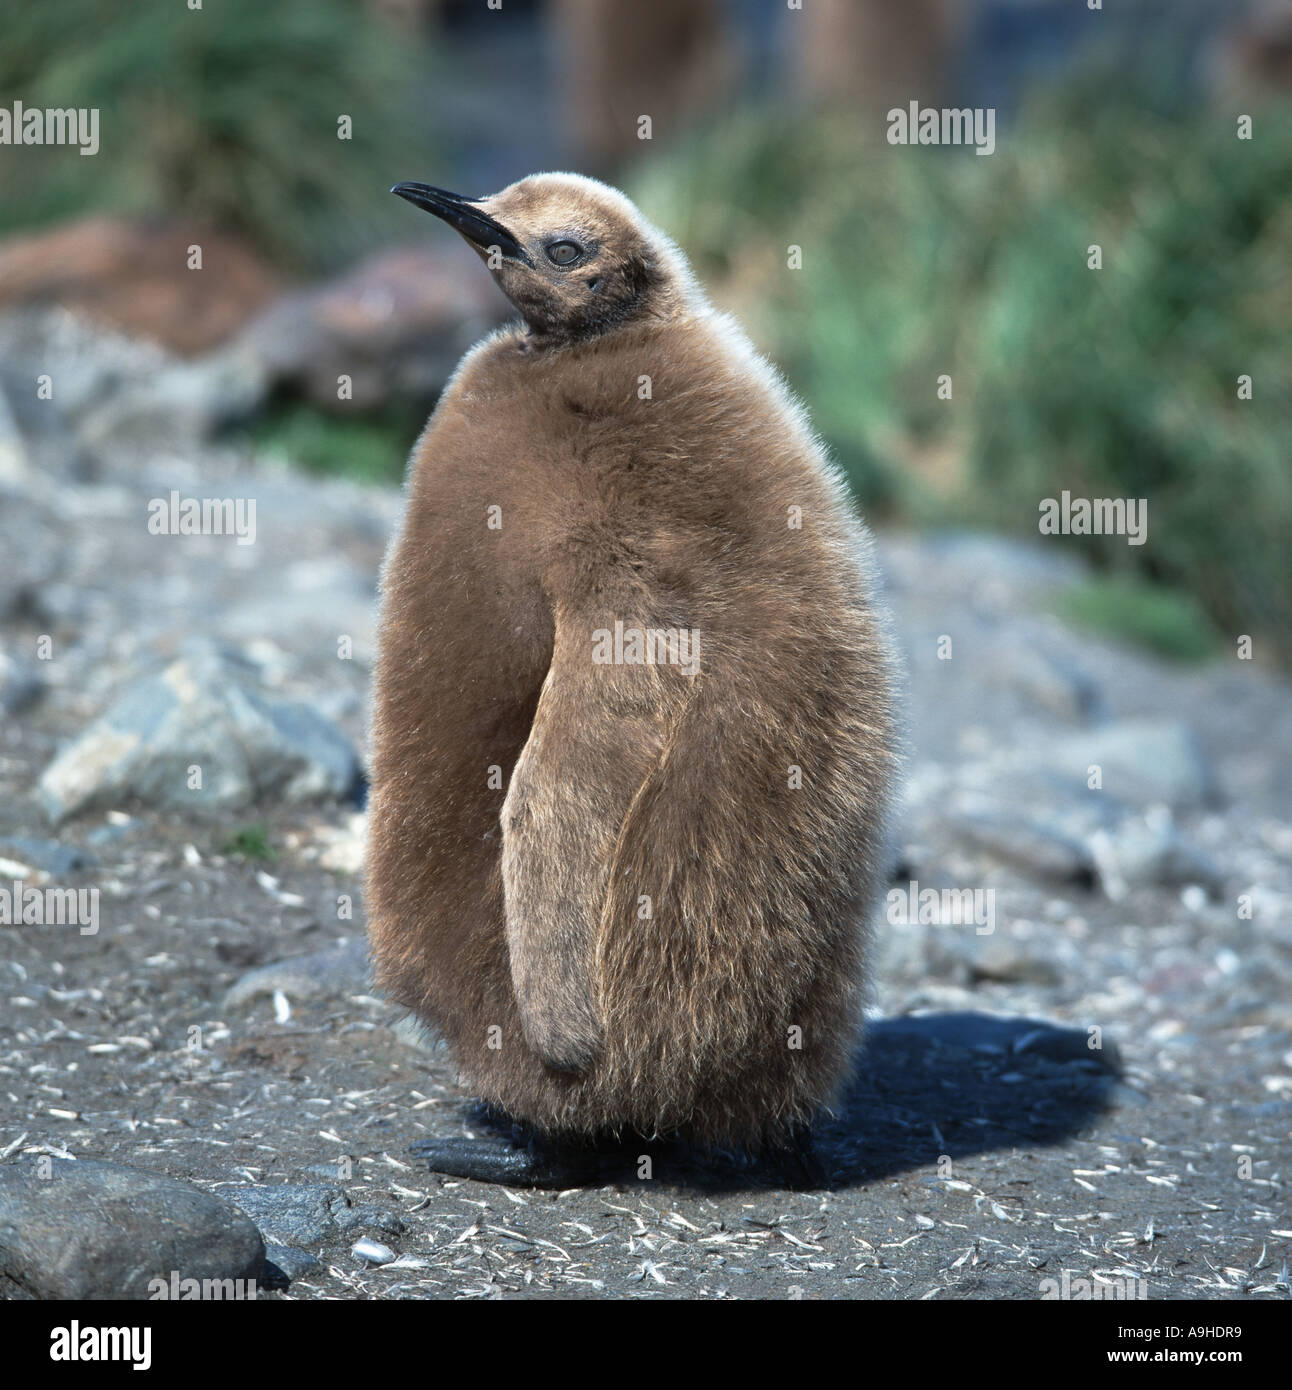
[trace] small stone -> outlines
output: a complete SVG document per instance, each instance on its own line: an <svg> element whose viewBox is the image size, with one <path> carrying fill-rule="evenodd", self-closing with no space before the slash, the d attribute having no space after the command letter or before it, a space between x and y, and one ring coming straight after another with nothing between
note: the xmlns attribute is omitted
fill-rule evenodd
<svg viewBox="0 0 1292 1390"><path fill-rule="evenodd" d="M62 844L57 841L21 836L5 837L0 835L0 854L11 853L25 863L51 875L57 877L93 867L96 862L93 856L75 847Z"/></svg>
<svg viewBox="0 0 1292 1390"><path fill-rule="evenodd" d="M356 1242L352 1248L352 1255L369 1263L378 1265L387 1264L397 1259L395 1253L388 1247L370 1239L365 1238Z"/></svg>
<svg viewBox="0 0 1292 1390"><path fill-rule="evenodd" d="M337 1171L340 1165L336 1163L317 1163L308 1165L304 1171L331 1183L339 1182L344 1180L343 1175Z"/></svg>
<svg viewBox="0 0 1292 1390"><path fill-rule="evenodd" d="M1084 843L1044 817L1011 810L991 811L979 810L975 812L953 812L947 816L947 824L962 840L1000 860L1022 867L1040 877L1061 882L1089 882L1093 876L1094 864L1090 851Z"/></svg>
<svg viewBox="0 0 1292 1390"><path fill-rule="evenodd" d="M333 872L348 875L356 875L362 872L366 853L367 815L359 811L348 817L344 826L337 828L326 826L319 829L317 839L320 848L318 860L320 866Z"/></svg>
<svg viewBox="0 0 1292 1390"><path fill-rule="evenodd" d="M365 992L370 986L367 941L361 937L340 946L258 967L245 974L225 993L225 1007L235 1007L261 997L272 997L278 993L295 1000L336 997Z"/></svg>
<svg viewBox="0 0 1292 1390"><path fill-rule="evenodd" d="M103 848L111 845L127 836L132 832L143 829L145 822L140 819L123 815L115 819L110 815L108 822L89 831L86 836L87 841L96 848Z"/></svg>
<svg viewBox="0 0 1292 1390"><path fill-rule="evenodd" d="M985 937L958 937L970 979L1018 983L1030 982L1051 987L1059 981L1060 973L1055 963L1040 956L1020 943L1000 935Z"/></svg>
<svg viewBox="0 0 1292 1390"><path fill-rule="evenodd" d="M283 1275L285 1282L291 1282L320 1267L320 1261L309 1252L298 1247L269 1242L266 1246L266 1275L274 1268Z"/></svg>
<svg viewBox="0 0 1292 1390"><path fill-rule="evenodd" d="M1243 961L1235 952L1228 948L1223 948L1216 953L1215 962L1217 968L1224 974L1228 976L1235 976L1239 974L1242 968Z"/></svg>
<svg viewBox="0 0 1292 1390"><path fill-rule="evenodd" d="M45 688L44 679L34 667L4 652L0 652L0 713L12 716L28 708L40 698Z"/></svg>
<svg viewBox="0 0 1292 1390"><path fill-rule="evenodd" d="M335 1217L337 1228L344 1233L359 1227L371 1230L379 1230L396 1235L404 1233L408 1227L397 1212L392 1211L373 1203L363 1203L336 1210Z"/></svg>
<svg viewBox="0 0 1292 1390"><path fill-rule="evenodd" d="M1207 906L1208 896L1203 887L1197 884L1189 884L1181 892L1181 902L1190 912L1200 912Z"/></svg>
<svg viewBox="0 0 1292 1390"><path fill-rule="evenodd" d="M0 1271L25 1291L40 1299L148 1299L152 1280L261 1279L266 1252L258 1230L246 1216L222 1200L187 1183L157 1173L100 1161L53 1159L49 1177L41 1178L31 1160L0 1166Z"/></svg>

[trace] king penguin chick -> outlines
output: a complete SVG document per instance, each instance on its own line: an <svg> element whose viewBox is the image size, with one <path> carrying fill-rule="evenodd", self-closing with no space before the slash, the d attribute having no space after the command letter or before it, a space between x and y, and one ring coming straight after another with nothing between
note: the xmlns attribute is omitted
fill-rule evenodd
<svg viewBox="0 0 1292 1390"><path fill-rule="evenodd" d="M679 250L620 193L583 176L541 173L482 199L406 182L392 191L453 226L478 253L521 318L466 353L411 456L405 518L385 562L374 709L367 905L378 984L446 1038L472 1091L543 1142L663 1136L751 1153L789 1148L846 1080L859 1026L868 917L886 866L884 825L896 766L893 665L866 533L796 401L736 324L710 307ZM445 1156L432 1168L521 1181L534 1149L510 1162Z"/></svg>

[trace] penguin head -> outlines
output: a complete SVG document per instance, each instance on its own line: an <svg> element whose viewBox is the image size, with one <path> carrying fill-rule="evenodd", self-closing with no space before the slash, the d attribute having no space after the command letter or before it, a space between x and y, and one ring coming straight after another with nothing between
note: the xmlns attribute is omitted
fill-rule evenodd
<svg viewBox="0 0 1292 1390"><path fill-rule="evenodd" d="M569 174L536 174L520 180L495 195L473 199L420 183L399 183L391 191L454 226L483 259L502 290L537 338L558 342L588 338L647 317L664 318L677 311L697 293L684 260L668 238L649 224L623 194L590 178Z"/></svg>

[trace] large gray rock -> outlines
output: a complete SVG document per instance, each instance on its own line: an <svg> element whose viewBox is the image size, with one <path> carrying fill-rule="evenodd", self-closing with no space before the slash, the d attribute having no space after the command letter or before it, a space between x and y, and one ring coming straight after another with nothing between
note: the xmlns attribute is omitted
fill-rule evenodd
<svg viewBox="0 0 1292 1390"><path fill-rule="evenodd" d="M221 1188L222 1195L256 1225L265 1239L274 1244L304 1247L317 1245L336 1230L335 1212L348 1206L348 1200L340 1188L323 1183L289 1184L232 1184Z"/></svg>
<svg viewBox="0 0 1292 1390"><path fill-rule="evenodd" d="M1144 811L1134 810L1106 790L1087 790L1084 778L1060 777L1052 770L998 772L994 763L969 765L960 772L965 784L943 794L941 809L932 812L936 823L957 841L1002 862L1014 864L1032 877L1099 887L1112 901L1122 900L1131 888L1200 885L1215 899L1223 891L1224 877L1217 865L1179 833L1169 806L1153 800ZM1119 785L1125 790L1125 777L1117 770Z"/></svg>
<svg viewBox="0 0 1292 1390"><path fill-rule="evenodd" d="M349 793L358 775L358 758L346 735L311 706L274 697L257 684L253 667L223 651L201 650L132 685L101 718L49 765L39 781L38 794L44 811L55 824L76 812L136 797L159 809L215 813L246 807L265 795L296 802ZM189 788L190 767L201 768L201 790Z"/></svg>
<svg viewBox="0 0 1292 1390"><path fill-rule="evenodd" d="M267 1264L278 1270L286 1281L290 1283L319 1268L320 1264L319 1260L309 1252L297 1247L273 1243L266 1245Z"/></svg>
<svg viewBox="0 0 1292 1390"><path fill-rule="evenodd" d="M148 376L133 380L91 409L79 423L80 439L91 448L128 447L147 450L164 441L165 447L174 448L179 441L198 442L228 424L250 417L263 403L269 383L252 355L236 347L220 350L198 360L172 362Z"/></svg>
<svg viewBox="0 0 1292 1390"><path fill-rule="evenodd" d="M1178 887L1197 885L1216 901L1223 895L1225 880L1220 867L1178 832L1168 808L1156 805L1143 814L1125 817L1111 832L1098 832L1090 838L1090 845L1100 886L1110 899L1117 901L1125 897L1129 890L1148 887Z"/></svg>
<svg viewBox="0 0 1292 1390"><path fill-rule="evenodd" d="M1034 766L1046 768L1078 788L1086 788L1089 767L1099 766L1103 793L1125 803L1142 806L1160 802L1176 809L1195 808L1214 801L1216 793L1213 775L1190 728L1178 720L1118 720L1055 739L1027 754Z"/></svg>
<svg viewBox="0 0 1292 1390"><path fill-rule="evenodd" d="M0 1166L0 1271L29 1294L45 1299L148 1299L151 1279L259 1279L265 1259L264 1243L252 1220L226 1203L180 1180L117 1164L88 1160L52 1160L51 1177L40 1178L31 1159Z"/></svg>
<svg viewBox="0 0 1292 1390"><path fill-rule="evenodd" d="M404 395L430 399L442 389L463 352L502 317L503 307L487 278L460 276L454 262L423 246L383 250L334 280L283 295L245 329L238 350L254 360L272 389L302 394L323 409L344 412L356 407L368 409ZM351 395L347 401L338 398L338 377L350 378Z"/></svg>
<svg viewBox="0 0 1292 1390"><path fill-rule="evenodd" d="M221 1188L221 1194L256 1223L266 1241L272 1245L303 1247L315 1246L341 1233L376 1230L398 1235L408 1229L399 1214L374 1203L352 1204L350 1198L338 1187L330 1183L286 1183L282 1184L231 1184Z"/></svg>

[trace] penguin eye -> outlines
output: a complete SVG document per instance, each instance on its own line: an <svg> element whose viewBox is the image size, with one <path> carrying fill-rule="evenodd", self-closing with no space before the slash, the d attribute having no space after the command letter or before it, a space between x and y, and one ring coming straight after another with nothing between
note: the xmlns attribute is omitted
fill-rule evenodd
<svg viewBox="0 0 1292 1390"><path fill-rule="evenodd" d="M546 246L546 253L549 259L557 266L566 267L570 265L582 255L582 248L572 240L558 240Z"/></svg>

